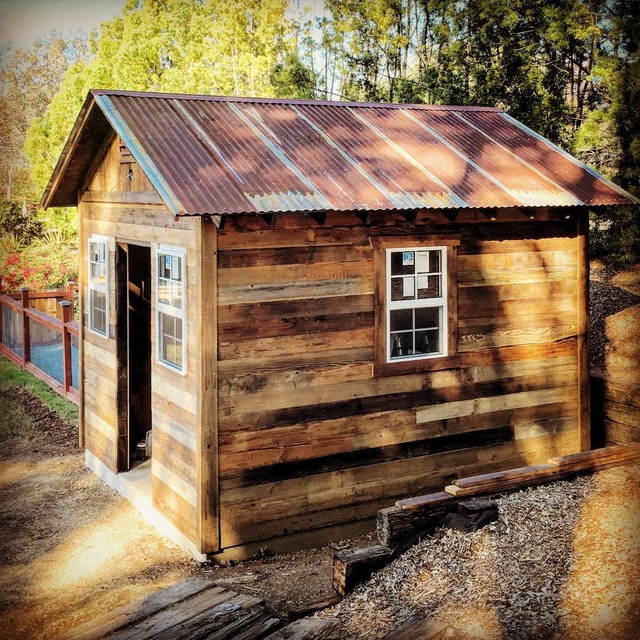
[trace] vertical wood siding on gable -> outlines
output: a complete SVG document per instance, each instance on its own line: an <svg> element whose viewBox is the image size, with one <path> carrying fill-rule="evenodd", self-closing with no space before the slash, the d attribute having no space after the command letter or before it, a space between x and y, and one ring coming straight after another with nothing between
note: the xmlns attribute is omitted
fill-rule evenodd
<svg viewBox="0 0 640 640"><path fill-rule="evenodd" d="M457 258L460 369L373 378L374 304L373 250L364 227L304 228L291 216L284 216L275 228L252 230L250 219L229 220L218 240L219 465L221 500L221 544L226 547L370 516L397 497L438 488L458 476L541 462L549 456L578 451L576 244L575 221L512 225L466 224L430 228L429 233L457 232L463 235Z"/></svg>

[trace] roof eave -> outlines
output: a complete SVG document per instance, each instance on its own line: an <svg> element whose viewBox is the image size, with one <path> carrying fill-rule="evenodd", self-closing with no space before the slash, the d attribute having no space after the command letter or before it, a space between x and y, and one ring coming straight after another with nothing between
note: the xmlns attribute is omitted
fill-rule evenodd
<svg viewBox="0 0 640 640"><path fill-rule="evenodd" d="M49 207L61 181L62 180L76 149L82 133L95 107L95 99L91 92L89 92L65 144L62 151L55 168L39 202L39 206L45 210ZM77 206L77 198L76 201L70 201L58 206Z"/></svg>

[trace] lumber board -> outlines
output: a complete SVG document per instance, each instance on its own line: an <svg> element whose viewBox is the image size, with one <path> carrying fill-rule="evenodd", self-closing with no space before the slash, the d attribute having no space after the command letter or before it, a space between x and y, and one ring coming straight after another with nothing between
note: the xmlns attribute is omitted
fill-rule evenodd
<svg viewBox="0 0 640 640"><path fill-rule="evenodd" d="M152 473L152 497L153 505L160 511L191 541L195 541L197 533L197 513L193 504L186 500L154 473ZM191 489L194 493L196 489Z"/></svg>
<svg viewBox="0 0 640 640"><path fill-rule="evenodd" d="M318 264L335 262L346 263L367 261L372 259L372 248L368 245L361 246L353 245L326 245L322 246L314 245L313 246L297 247L293 246L273 248L253 248L249 251L238 251L220 250L218 256L218 265L221 270L241 269L243 268L287 265Z"/></svg>
<svg viewBox="0 0 640 640"><path fill-rule="evenodd" d="M570 266L575 267L577 263L575 251L557 251L553 250L535 251L528 250L508 253L489 253L460 255L459 260L459 268L464 271L479 271L495 269L509 269L516 268L520 269L544 267L563 267Z"/></svg>
<svg viewBox="0 0 640 640"><path fill-rule="evenodd" d="M195 479L196 495L198 542L200 551L207 553L217 551L221 548L219 520L219 487L218 422L219 418L217 365L218 359L218 324L216 320L217 310L218 273L217 262L217 229L206 217L200 221L199 281L200 285L198 324L199 348L198 392L199 402L197 407L198 415L196 430L196 475Z"/></svg>
<svg viewBox="0 0 640 640"><path fill-rule="evenodd" d="M266 637L265 640L339 640L341 636L341 626L339 620L334 618L307 618L295 621L285 627Z"/></svg>
<svg viewBox="0 0 640 640"><path fill-rule="evenodd" d="M142 620L174 604L207 590L212 597L225 591L216 585L208 579L200 576L195 576L182 581L173 586L155 593L142 600L104 614L87 622L75 627L58 637L57 640L97 640L122 628Z"/></svg>
<svg viewBox="0 0 640 640"><path fill-rule="evenodd" d="M591 434L590 383L588 338L589 330L589 257L588 252L589 225L588 212L579 210L577 221L577 279L578 304L577 315L578 353L578 426L580 434L580 451L586 451L592 448Z"/></svg>
<svg viewBox="0 0 640 640"><path fill-rule="evenodd" d="M630 443L626 444L610 446L579 453L549 458L548 463L560 469L565 469L578 470L589 469L600 464L621 463L640 460L640 443Z"/></svg>
<svg viewBox="0 0 640 640"><path fill-rule="evenodd" d="M542 476L558 469L552 464L543 464L534 466L511 469L487 474L483 474L455 480L453 484L461 488L474 487L481 487L487 485L492 486L501 482L507 482L515 480L527 480Z"/></svg>
<svg viewBox="0 0 640 640"><path fill-rule="evenodd" d="M456 499L450 494L446 492L437 492L433 493L404 499L396 501L395 506L403 510L429 509L438 506L449 503Z"/></svg>

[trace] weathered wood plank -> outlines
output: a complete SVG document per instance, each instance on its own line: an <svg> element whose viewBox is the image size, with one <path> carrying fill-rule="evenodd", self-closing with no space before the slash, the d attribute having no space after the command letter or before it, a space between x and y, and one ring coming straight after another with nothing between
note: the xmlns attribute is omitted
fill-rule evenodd
<svg viewBox="0 0 640 640"><path fill-rule="evenodd" d="M196 458L197 470L195 481L198 516L198 534L200 550L207 553L219 550L221 545L219 527L218 419L219 421L217 356L219 341L218 337L217 304L219 271L217 265L217 231L214 225L205 218L201 220L200 233L200 252L199 279L201 291L199 297L198 330L200 354L199 381L198 393L199 397L196 448Z"/></svg>
<svg viewBox="0 0 640 640"><path fill-rule="evenodd" d="M175 602L172 606L161 608L134 624L125 627L111 635L109 640L142 640L157 636L172 629L196 616L213 608L220 604L229 602L238 595L233 592L218 587L211 589L206 589L196 593L189 597Z"/></svg>
<svg viewBox="0 0 640 640"><path fill-rule="evenodd" d="M222 588L214 585L209 579L199 576L194 576L176 584L169 588L157 592L140 601L138 601L102 615L74 628L58 637L57 640L98 640L121 629L144 619L162 610L206 590L212 596L225 592Z"/></svg>
<svg viewBox="0 0 640 640"><path fill-rule="evenodd" d="M300 247L290 246L275 248L264 248L254 247L249 251L236 251L220 250L218 257L218 266L222 270L264 266L315 264L337 262L343 263L360 262L372 259L372 249L367 245L331 245L315 246Z"/></svg>
<svg viewBox="0 0 640 640"><path fill-rule="evenodd" d="M341 626L339 620L330 618L323 619L317 618L307 618L293 622L282 629L268 636L265 640L339 640L341 636Z"/></svg>
<svg viewBox="0 0 640 640"><path fill-rule="evenodd" d="M243 233L234 231L228 226L220 234L218 246L221 251L232 250L252 250L258 248L276 248L333 245L340 245L369 246L368 235L364 228L301 229L301 230L280 229L258 230Z"/></svg>
<svg viewBox="0 0 640 640"><path fill-rule="evenodd" d="M579 211L577 225L577 284L578 299L577 312L578 362L578 423L580 434L580 449L584 451L591 449L590 390L589 353L588 344L589 318L589 253L588 248L589 226L588 211Z"/></svg>
<svg viewBox="0 0 640 640"><path fill-rule="evenodd" d="M502 253L487 253L459 255L458 260L459 268L462 272L467 271L480 271L500 269L522 269L556 267L574 267L578 264L574 250L560 251L551 251L529 250L525 251Z"/></svg>
<svg viewBox="0 0 640 640"><path fill-rule="evenodd" d="M197 514L194 505L187 501L172 489L172 487L166 484L156 474L152 474L152 497L153 505L161 512L166 515L173 524L190 540L196 543L197 533Z"/></svg>

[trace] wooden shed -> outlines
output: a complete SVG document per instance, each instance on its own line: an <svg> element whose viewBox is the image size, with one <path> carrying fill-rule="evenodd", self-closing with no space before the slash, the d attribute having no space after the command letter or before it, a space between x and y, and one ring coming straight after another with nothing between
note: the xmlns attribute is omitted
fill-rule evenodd
<svg viewBox="0 0 640 640"><path fill-rule="evenodd" d="M588 357L588 212L599 206L638 203L636 199L502 111L494 108L273 100L93 90L89 93L42 200L42 205L79 207L81 259L81 439L88 466L153 517L161 528L198 557L221 553L236 557L265 547L283 549L354 532L395 498L439 488L455 477L534 463L590 447Z"/></svg>

